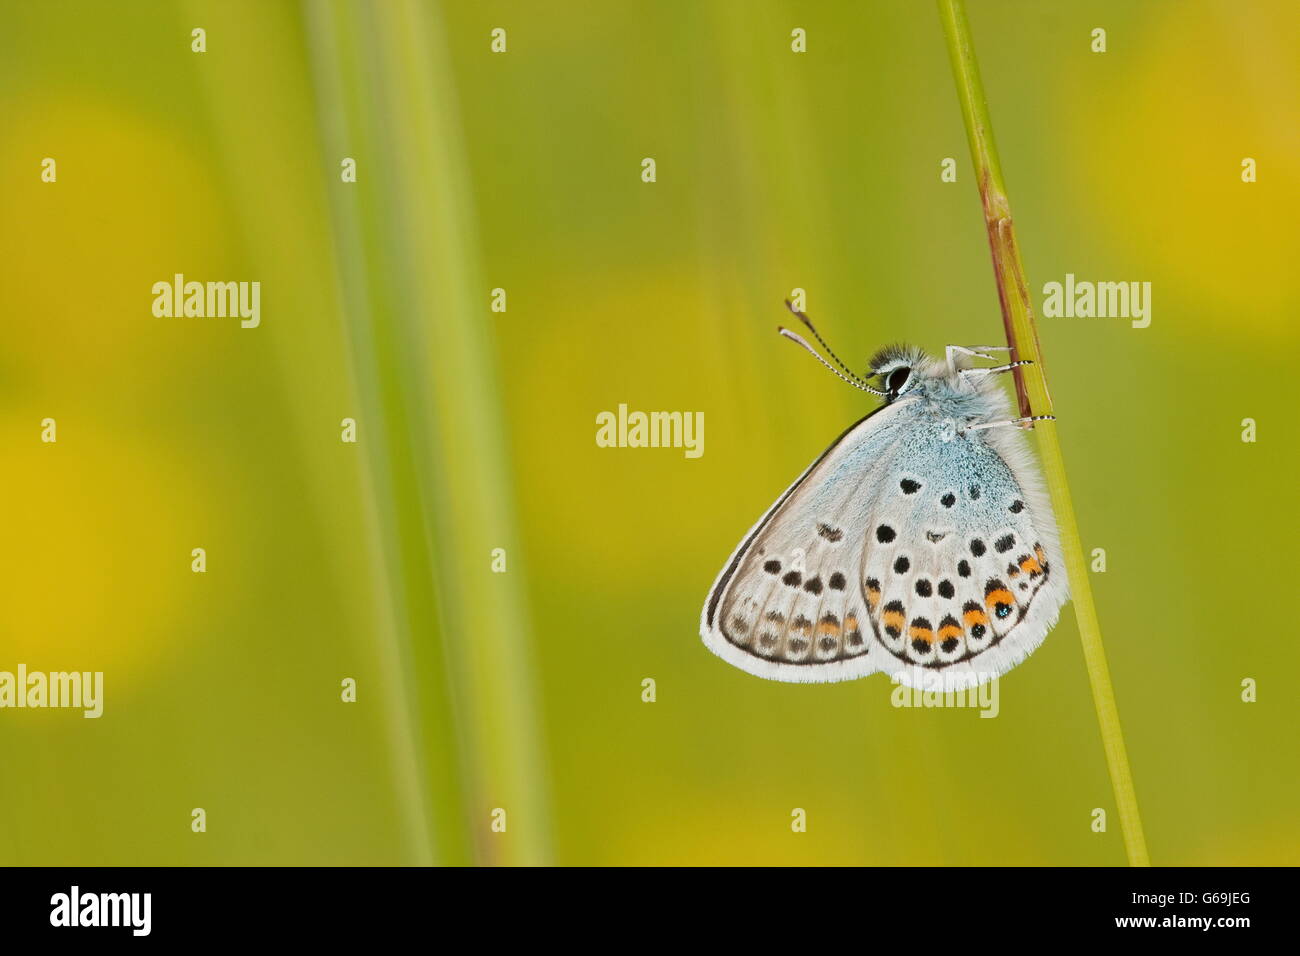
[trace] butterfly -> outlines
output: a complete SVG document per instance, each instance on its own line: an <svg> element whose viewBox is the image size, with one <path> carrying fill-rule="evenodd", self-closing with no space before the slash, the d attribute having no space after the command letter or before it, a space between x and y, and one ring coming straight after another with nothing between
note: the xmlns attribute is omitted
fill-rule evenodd
<svg viewBox="0 0 1300 956"><path fill-rule="evenodd" d="M948 346L943 362L910 345L888 346L869 359L867 376L855 375L817 333L810 320L787 303L840 368L833 366L796 332L778 328L848 384L883 398L883 404L848 428L776 501L743 538L716 579L701 614L701 635L708 649L749 674L786 682L835 682L883 671L906 686L962 690L1004 674L1037 649L1055 623L1069 591L1052 508L1022 429L1052 416L1015 417L995 377L1029 361L974 368L974 359L998 360L988 353L1007 348Z"/></svg>

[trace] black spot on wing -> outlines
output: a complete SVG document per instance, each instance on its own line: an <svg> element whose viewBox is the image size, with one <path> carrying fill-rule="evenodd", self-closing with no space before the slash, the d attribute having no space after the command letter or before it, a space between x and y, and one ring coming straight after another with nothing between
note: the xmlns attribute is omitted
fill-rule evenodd
<svg viewBox="0 0 1300 956"><path fill-rule="evenodd" d="M817 526L817 531L820 536L832 543L838 543L843 537L843 533L842 529L836 528L820 522Z"/></svg>

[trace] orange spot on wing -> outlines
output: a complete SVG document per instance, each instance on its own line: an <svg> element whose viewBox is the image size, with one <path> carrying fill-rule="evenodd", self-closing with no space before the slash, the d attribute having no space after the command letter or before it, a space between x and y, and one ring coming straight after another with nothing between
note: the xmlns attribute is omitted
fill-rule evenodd
<svg viewBox="0 0 1300 956"><path fill-rule="evenodd" d="M964 612L964 620L967 626L973 626L979 624L988 625L988 616L981 609L971 609Z"/></svg>
<svg viewBox="0 0 1300 956"><path fill-rule="evenodd" d="M1010 606L1015 606L1015 599L1011 592L1005 589L999 589L991 592L986 595L986 606L991 608L1000 603Z"/></svg>
<svg viewBox="0 0 1300 956"><path fill-rule="evenodd" d="M824 635L839 636L841 629L840 624L830 621L821 621L818 626L818 632Z"/></svg>
<svg viewBox="0 0 1300 956"><path fill-rule="evenodd" d="M1032 558L1028 558L1020 563L1020 569L1031 576L1041 574L1042 570L1039 561Z"/></svg>
<svg viewBox="0 0 1300 956"><path fill-rule="evenodd" d="M894 611L886 611L883 615L883 623L887 626L891 626L901 631L905 623L905 618L902 613Z"/></svg>
<svg viewBox="0 0 1300 956"><path fill-rule="evenodd" d="M939 637L944 640L961 636L962 632L961 628L955 625L949 625L942 627L939 631Z"/></svg>
<svg viewBox="0 0 1300 956"><path fill-rule="evenodd" d="M911 639L919 639L931 644L933 640L932 631L928 628L912 626L909 631Z"/></svg>

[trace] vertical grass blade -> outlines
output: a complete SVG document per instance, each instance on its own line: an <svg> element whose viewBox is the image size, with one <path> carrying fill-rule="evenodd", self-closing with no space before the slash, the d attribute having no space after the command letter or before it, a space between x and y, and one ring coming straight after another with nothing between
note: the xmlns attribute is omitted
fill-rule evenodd
<svg viewBox="0 0 1300 956"><path fill-rule="evenodd" d="M1053 410L1029 289L1020 255L985 97L962 0L938 0L939 7L982 202L1007 338L1016 358L1034 361L1034 373L1024 375L1016 368L1016 387L1021 416L1051 414ZM1133 867L1150 865L1116 702L1109 673L1056 428L1052 425L1036 430L1044 472L1057 517L1079 631L1128 860Z"/></svg>
<svg viewBox="0 0 1300 956"><path fill-rule="evenodd" d="M316 0L304 8L324 154L330 158L325 184L330 200L339 295L355 390L373 543L374 588L389 651L383 667L392 687L400 689L402 707L390 720L398 763L396 773L412 775L418 788L418 826L408 829L409 838L424 843L408 856L415 864L464 865L475 861L469 826L468 794L464 785L464 748L454 699L452 662L441 638L440 610L435 591L435 555L429 531L432 507L416 450L429 439L409 400L419 376L407 361L412 331L399 304L401 283L378 280L394 257L396 237L389 226L391 203L380 117L384 99L370 68L373 27L356 4ZM335 164L344 155L360 158L362 172L355 185L340 184Z"/></svg>
<svg viewBox="0 0 1300 956"><path fill-rule="evenodd" d="M398 615L404 614L422 701L436 844L441 861L539 865L550 860L550 818L544 783L522 550L518 547L503 424L490 338L489 286L483 281L458 105L437 12L410 0L373 5L320 0L308 5L325 135L348 140L331 144L339 154L359 156L357 200L336 199L342 275L360 391L378 441L371 462ZM508 573L491 573L492 549L505 548ZM506 831L490 830L494 809L505 810Z"/></svg>

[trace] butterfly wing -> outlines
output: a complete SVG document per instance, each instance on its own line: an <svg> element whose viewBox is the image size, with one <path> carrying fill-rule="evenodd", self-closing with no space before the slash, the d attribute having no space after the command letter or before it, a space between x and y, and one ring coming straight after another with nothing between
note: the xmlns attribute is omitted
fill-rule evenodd
<svg viewBox="0 0 1300 956"><path fill-rule="evenodd" d="M701 636L712 651L741 669L764 678L795 682L826 682L856 678L880 669L891 661L872 637L868 615L871 597L863 586L864 540L890 458L904 434L905 409L900 404L880 407L847 430L793 483L744 538L715 581L701 616Z"/></svg>
<svg viewBox="0 0 1300 956"><path fill-rule="evenodd" d="M953 435L922 424L897 449L877 505L897 532L890 541L867 549L864 578L868 587L879 589L878 614L871 616L876 636L895 661L884 669L909 686L940 686L953 690L974 686L1005 673L1031 653L1055 623L1068 592L1054 518L1021 432L984 431Z"/></svg>
<svg viewBox="0 0 1300 956"><path fill-rule="evenodd" d="M956 435L930 417L922 417L915 402L904 400L877 410L851 427L782 495L742 541L715 582L702 614L701 633L707 646L730 663L760 677L791 682L830 682L886 671L908 686L931 686L940 674L947 690L974 686L1008 671L1037 647L1055 622L1068 593L1052 513L1022 435L977 431Z"/></svg>

